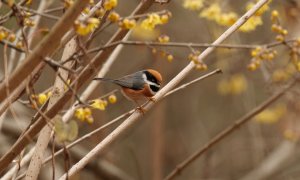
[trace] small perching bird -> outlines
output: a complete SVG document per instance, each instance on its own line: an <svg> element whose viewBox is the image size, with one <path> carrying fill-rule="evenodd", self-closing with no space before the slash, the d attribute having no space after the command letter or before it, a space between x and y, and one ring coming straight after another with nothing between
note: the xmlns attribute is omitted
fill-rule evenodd
<svg viewBox="0 0 300 180"><path fill-rule="evenodd" d="M129 75L127 75L118 79L100 78L94 78L94 80L99 80L113 83L118 85L122 88L122 92L125 97L130 100L135 102L138 106L141 111L143 112L143 110L139 103L146 100L153 100L152 97L153 96L158 92L161 86L162 78L161 74L157 71L152 69L147 69L145 70L139 71Z"/></svg>

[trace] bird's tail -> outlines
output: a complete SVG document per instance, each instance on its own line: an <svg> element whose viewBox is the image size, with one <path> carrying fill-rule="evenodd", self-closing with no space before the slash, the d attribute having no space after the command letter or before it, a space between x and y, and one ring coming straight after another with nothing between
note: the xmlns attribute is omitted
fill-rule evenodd
<svg viewBox="0 0 300 180"><path fill-rule="evenodd" d="M97 77L92 80L98 80L108 82L115 83L115 80L114 79L106 78L99 78Z"/></svg>

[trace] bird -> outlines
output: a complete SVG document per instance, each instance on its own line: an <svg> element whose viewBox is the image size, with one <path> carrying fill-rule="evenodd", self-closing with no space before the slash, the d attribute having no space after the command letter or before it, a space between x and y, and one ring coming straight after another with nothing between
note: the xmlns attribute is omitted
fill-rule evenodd
<svg viewBox="0 0 300 180"><path fill-rule="evenodd" d="M138 107L138 109L144 113L144 110L140 104L141 102L145 102L146 100L155 101L152 97L160 90L162 81L162 77L160 73L157 71L153 69L145 69L122 77L117 79L103 78L101 78L97 77L92 80L98 80L112 83L117 85L121 87L121 91L122 93L127 99L132 101L136 103Z"/></svg>

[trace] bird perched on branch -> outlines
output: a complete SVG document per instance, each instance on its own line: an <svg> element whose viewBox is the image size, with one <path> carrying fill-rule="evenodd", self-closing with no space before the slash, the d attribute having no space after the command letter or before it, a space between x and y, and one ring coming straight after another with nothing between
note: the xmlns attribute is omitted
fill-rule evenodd
<svg viewBox="0 0 300 180"><path fill-rule="evenodd" d="M141 102L145 102L145 100L149 100L153 101L152 96L154 96L159 90L161 86L162 78L161 74L157 71L152 69L148 69L140 71L134 73L117 79L101 78L94 78L94 80L99 80L113 83L120 86L122 88L122 92L125 97L130 100L135 102L138 106L138 109L142 111L144 113L143 109L140 105Z"/></svg>

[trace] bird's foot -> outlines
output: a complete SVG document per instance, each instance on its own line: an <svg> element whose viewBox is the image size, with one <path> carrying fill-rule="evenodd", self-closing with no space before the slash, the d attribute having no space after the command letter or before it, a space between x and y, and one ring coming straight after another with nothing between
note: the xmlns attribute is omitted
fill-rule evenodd
<svg viewBox="0 0 300 180"><path fill-rule="evenodd" d="M146 110L141 106L139 106L135 109L139 111L143 114L144 116L146 112Z"/></svg>
<svg viewBox="0 0 300 180"><path fill-rule="evenodd" d="M156 103L156 99L154 97L150 97L149 99L148 97L148 100L154 103Z"/></svg>

